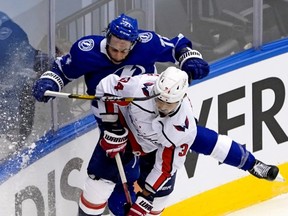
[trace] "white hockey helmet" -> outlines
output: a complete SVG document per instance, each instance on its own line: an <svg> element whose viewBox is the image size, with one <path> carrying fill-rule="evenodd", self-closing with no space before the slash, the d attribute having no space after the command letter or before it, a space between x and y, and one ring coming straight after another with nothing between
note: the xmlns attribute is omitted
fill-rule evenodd
<svg viewBox="0 0 288 216"><path fill-rule="evenodd" d="M161 73L159 77L154 86L154 90L155 94L161 94L157 97L162 101L170 103L174 103L178 102L183 99L187 91L189 85L188 82L188 77L187 73L173 66L171 66Z"/></svg>

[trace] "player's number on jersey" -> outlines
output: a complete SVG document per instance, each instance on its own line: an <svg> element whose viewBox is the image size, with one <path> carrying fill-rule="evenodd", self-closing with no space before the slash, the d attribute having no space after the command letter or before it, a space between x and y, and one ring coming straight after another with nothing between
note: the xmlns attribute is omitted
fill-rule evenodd
<svg viewBox="0 0 288 216"><path fill-rule="evenodd" d="M174 47L173 43L166 41L165 42L165 38L166 40L170 40L168 38L158 35L160 40L160 42L163 47L167 46L172 47Z"/></svg>
<svg viewBox="0 0 288 216"><path fill-rule="evenodd" d="M188 144L183 144L180 146L181 150L178 155L181 156L185 156L186 155L188 150L189 150L189 148Z"/></svg>

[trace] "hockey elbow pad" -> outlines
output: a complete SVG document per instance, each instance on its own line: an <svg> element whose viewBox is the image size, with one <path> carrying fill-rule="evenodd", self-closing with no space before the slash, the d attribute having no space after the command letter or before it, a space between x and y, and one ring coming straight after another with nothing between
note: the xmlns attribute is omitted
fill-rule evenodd
<svg viewBox="0 0 288 216"><path fill-rule="evenodd" d="M209 74L210 70L209 64L204 60L203 59L201 53L196 50L192 50L192 49L188 47L181 49L181 55L179 58L179 64L180 68L188 74L190 84L193 79L201 79L205 77Z"/></svg>
<svg viewBox="0 0 288 216"><path fill-rule="evenodd" d="M45 97L45 93L47 90L54 91L58 91L58 92L64 87L64 83L60 76L59 76L55 73L51 71L46 71L48 72L43 73L39 79L34 83L33 90L33 95L37 101L42 102L48 102L49 98L50 99L54 97L46 96Z"/></svg>

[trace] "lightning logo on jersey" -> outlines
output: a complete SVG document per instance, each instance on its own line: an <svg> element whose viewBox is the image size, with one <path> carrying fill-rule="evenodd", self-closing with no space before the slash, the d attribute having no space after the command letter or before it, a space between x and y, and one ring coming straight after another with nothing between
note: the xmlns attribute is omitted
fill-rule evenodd
<svg viewBox="0 0 288 216"><path fill-rule="evenodd" d="M172 125L179 131L183 131L184 133L185 129L188 129L189 127L189 121L187 117L187 115L185 121L183 125Z"/></svg>

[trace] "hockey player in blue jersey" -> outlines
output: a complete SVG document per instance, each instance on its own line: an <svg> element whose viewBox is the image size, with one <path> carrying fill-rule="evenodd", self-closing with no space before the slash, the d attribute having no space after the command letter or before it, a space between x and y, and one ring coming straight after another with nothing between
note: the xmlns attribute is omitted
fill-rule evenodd
<svg viewBox="0 0 288 216"><path fill-rule="evenodd" d="M36 99L41 102L47 102L51 97L43 95L46 90L59 91L68 83L84 75L88 94L94 95L96 86L100 80L110 74L114 73L120 76L131 76L146 73L156 73L155 62L171 62L179 65L182 70L186 71L191 79L200 79L208 75L209 71L209 66L207 62L203 60L201 54L197 51L192 49L192 45L190 41L181 34L174 38L170 39L161 36L152 31L142 30L138 29L137 20L123 14L111 22L108 26L105 36L90 35L82 38L73 44L69 54L57 59L54 63L52 70L44 73L34 85L33 93Z"/></svg>

